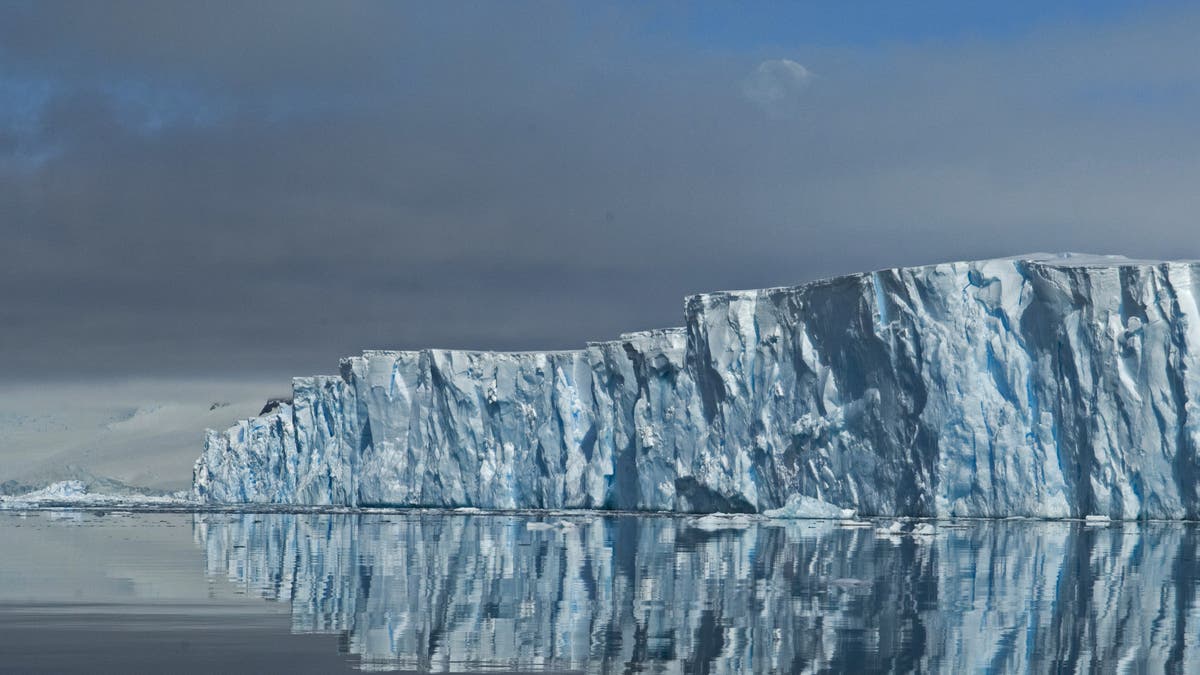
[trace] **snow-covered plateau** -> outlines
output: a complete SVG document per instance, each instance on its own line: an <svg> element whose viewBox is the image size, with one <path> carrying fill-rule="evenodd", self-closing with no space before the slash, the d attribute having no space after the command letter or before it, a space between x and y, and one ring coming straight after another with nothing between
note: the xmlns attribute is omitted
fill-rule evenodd
<svg viewBox="0 0 1200 675"><path fill-rule="evenodd" d="M193 496L204 503L572 509L581 508L700 512L767 512L818 517L851 510L863 516L1200 518L1200 263L1140 261L1117 257L1037 254L1012 258L890 269L780 288L698 294L685 299L684 327L628 334L578 350L553 352L371 351L342 360L340 375L295 378L292 400L222 432L210 431L194 469Z"/></svg>

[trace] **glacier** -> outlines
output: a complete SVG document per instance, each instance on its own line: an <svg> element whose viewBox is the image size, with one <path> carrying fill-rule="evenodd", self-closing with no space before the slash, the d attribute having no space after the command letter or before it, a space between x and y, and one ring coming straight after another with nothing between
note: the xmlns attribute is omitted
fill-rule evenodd
<svg viewBox="0 0 1200 675"><path fill-rule="evenodd" d="M292 400L223 431L208 431L193 473L193 497L203 503L511 509L604 509L687 512L810 513L796 505L821 504L820 512L847 509L864 516L1180 519L1200 517L1200 302L1200 264L1072 254L1035 254L1018 257L889 269L776 288L696 294L684 300L684 327L631 333L574 351L494 352L452 350L370 351L342 360L339 375L295 378Z"/></svg>

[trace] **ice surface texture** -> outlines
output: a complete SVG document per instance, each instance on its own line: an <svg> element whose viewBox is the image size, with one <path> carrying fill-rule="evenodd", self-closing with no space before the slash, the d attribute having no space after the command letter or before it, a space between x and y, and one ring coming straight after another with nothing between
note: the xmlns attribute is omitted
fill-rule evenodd
<svg viewBox="0 0 1200 675"><path fill-rule="evenodd" d="M629 334L576 351L509 353L453 351L371 352L343 360L340 377L297 378L292 402L223 432L210 432L194 473L194 495L204 502L517 508L601 508L703 512L763 512L806 497L864 515L1176 518L1200 517L1200 406L1200 263L1134 261L1125 258L1041 255L894 269L781 288L700 294L686 298L684 328Z"/></svg>

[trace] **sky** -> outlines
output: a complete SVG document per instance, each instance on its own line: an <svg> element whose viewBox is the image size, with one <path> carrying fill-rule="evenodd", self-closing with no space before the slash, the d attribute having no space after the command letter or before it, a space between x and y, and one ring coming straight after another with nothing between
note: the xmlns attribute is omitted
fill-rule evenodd
<svg viewBox="0 0 1200 675"><path fill-rule="evenodd" d="M0 1L0 370L10 382L123 377L279 378L336 371L338 357L368 348L572 348L627 331L681 324L683 296L708 290L780 286L860 270L1041 251L1085 251L1151 258L1200 258L1200 10L1182 3L1044 2L972 3L574 3L60 2Z"/></svg>

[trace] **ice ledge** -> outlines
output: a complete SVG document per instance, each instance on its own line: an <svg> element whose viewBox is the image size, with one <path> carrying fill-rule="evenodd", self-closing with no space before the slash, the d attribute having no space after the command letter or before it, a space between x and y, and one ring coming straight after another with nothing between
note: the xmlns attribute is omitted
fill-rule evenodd
<svg viewBox="0 0 1200 675"><path fill-rule="evenodd" d="M1076 268L1142 268L1162 266L1192 266L1200 264L1200 260L1165 260L1137 259L1115 254L1098 254L1074 252L1061 252L1057 253L1035 252L1026 254L985 259L962 261L949 261L913 266L893 267L821 278L799 284L751 289L720 290L697 293L685 297L685 304L690 305L693 301L701 303L710 298L729 298L759 296L793 292L810 287L831 286L840 282L867 279L882 273L919 273L944 272L996 263L1024 264L1065 269Z"/></svg>

